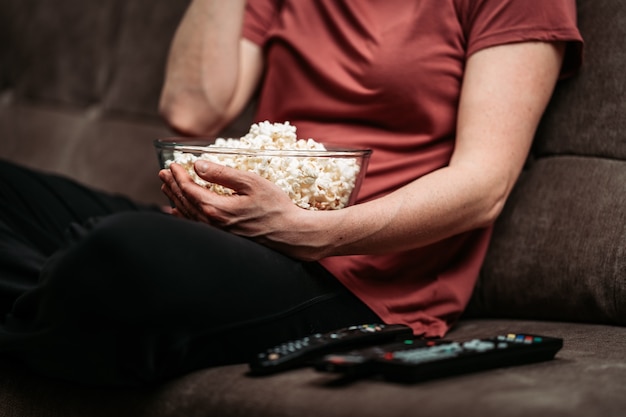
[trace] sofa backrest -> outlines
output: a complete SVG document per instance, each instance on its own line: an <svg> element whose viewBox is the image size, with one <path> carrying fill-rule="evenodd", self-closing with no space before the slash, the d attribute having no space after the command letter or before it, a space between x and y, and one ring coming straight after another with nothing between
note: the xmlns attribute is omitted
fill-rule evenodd
<svg viewBox="0 0 626 417"><path fill-rule="evenodd" d="M538 131L530 161L496 225L493 239L469 313L473 315L482 315L626 324L626 49L622 46L626 36L626 2L619 0L578 0L579 26L585 40L584 63L581 72L573 78L561 82Z"/></svg>
<svg viewBox="0 0 626 417"><path fill-rule="evenodd" d="M189 0L154 1L150 0L3 0L0 4L0 155L33 167L69 175L91 185L107 190L126 193L144 201L165 202L157 176L158 166L151 140L172 134L157 115L157 105L168 46Z"/></svg>

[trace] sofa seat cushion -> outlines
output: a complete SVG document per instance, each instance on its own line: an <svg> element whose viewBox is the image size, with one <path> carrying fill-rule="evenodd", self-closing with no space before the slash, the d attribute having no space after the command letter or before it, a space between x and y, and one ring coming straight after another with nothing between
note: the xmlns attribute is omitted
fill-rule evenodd
<svg viewBox="0 0 626 417"><path fill-rule="evenodd" d="M297 370L266 377L246 377L247 365L238 365L202 370L151 390L135 391L81 387L49 380L25 373L16 367L5 368L0 375L0 403L11 405L12 416L81 417L103 416L130 417L236 417L310 417L357 416L361 417L456 416L462 410L464 417L492 415L501 416L585 416L622 417L626 403L626 327L549 322L497 320L465 320L453 329L448 338L462 340L513 332L525 332L564 338L564 346L553 361L492 370L409 385L390 383L373 379L360 380L349 384L338 383L335 376L308 369Z"/></svg>

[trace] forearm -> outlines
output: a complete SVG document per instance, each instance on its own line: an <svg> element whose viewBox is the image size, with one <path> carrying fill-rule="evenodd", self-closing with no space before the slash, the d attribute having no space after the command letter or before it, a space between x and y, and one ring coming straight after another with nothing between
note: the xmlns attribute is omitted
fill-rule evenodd
<svg viewBox="0 0 626 417"><path fill-rule="evenodd" d="M341 210L325 212L301 213L299 235L292 238L309 241L317 259L329 256L357 254L380 254L418 248L466 231L489 225L499 214L510 188L489 175L456 168L446 167L421 178L382 198Z"/></svg>
<svg viewBox="0 0 626 417"><path fill-rule="evenodd" d="M174 37L167 63L164 86L161 95L160 110L165 119L176 129L191 134L210 134L218 132L227 121L225 114L234 96L239 76L241 31L245 0L193 0L190 5Z"/></svg>

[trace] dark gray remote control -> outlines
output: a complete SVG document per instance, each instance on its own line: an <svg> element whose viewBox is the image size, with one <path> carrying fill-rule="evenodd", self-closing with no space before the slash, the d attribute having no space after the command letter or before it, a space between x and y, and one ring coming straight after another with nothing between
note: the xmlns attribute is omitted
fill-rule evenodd
<svg viewBox="0 0 626 417"><path fill-rule="evenodd" d="M323 371L336 372L348 375L378 374L391 381L406 382L413 382L502 367L525 364L553 359L556 354L563 346L563 340L558 338L527 334L511 333L484 339L475 339L463 342L445 340L414 340L408 339L402 342L373 347L367 349L327 355L315 364L316 369Z"/></svg>
<svg viewBox="0 0 626 417"><path fill-rule="evenodd" d="M398 338L406 338L412 336L412 331L408 326L391 324L393 325L373 323L375 324L364 324L351 326L326 333L313 334L300 339L286 342L268 349L254 357L249 363L251 374L256 375L269 374L306 365L310 363L312 359L316 359L327 353L361 346L365 346L388 342Z"/></svg>

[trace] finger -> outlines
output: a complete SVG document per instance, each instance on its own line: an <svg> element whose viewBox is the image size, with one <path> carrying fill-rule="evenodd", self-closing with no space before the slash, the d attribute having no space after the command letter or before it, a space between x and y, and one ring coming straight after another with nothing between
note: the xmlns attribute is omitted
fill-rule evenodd
<svg viewBox="0 0 626 417"><path fill-rule="evenodd" d="M182 193L177 184L172 174L169 169L160 171L159 176L163 183L161 187L162 192L167 196L175 207L183 207Z"/></svg>
<svg viewBox="0 0 626 417"><path fill-rule="evenodd" d="M170 165L170 172L162 175L165 181L163 189L164 193L172 200L181 214L190 219L210 223L209 218L202 212L200 203L198 204L195 197L190 195L187 188L200 188L207 192L204 188L198 185L193 181L184 168L176 164Z"/></svg>
<svg viewBox="0 0 626 417"><path fill-rule="evenodd" d="M211 162L203 160L199 160L194 163L194 168L199 177L207 181L224 186L233 190L238 194L248 194L248 190L252 187L252 183L256 180L262 178L255 174L251 173L234 168Z"/></svg>
<svg viewBox="0 0 626 417"><path fill-rule="evenodd" d="M174 192L167 185L163 184L161 188L163 192L168 198L172 203L173 207L171 211L175 216L180 217L191 218L191 214L188 214L188 210L185 206L181 195Z"/></svg>
<svg viewBox="0 0 626 417"><path fill-rule="evenodd" d="M161 190L170 201L172 207L177 207L181 206L182 203L179 201L177 196L166 183L161 185Z"/></svg>
<svg viewBox="0 0 626 417"><path fill-rule="evenodd" d="M164 169L159 172L159 177L162 182L161 190L166 196L170 201L172 206L176 206L180 204L177 200L176 194L172 190L172 186L173 178L169 169Z"/></svg>
<svg viewBox="0 0 626 417"><path fill-rule="evenodd" d="M187 218L186 216L181 213L179 209L175 208L173 208L171 212L172 215L179 218Z"/></svg>

